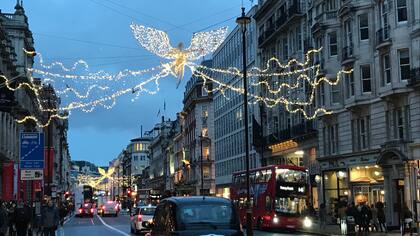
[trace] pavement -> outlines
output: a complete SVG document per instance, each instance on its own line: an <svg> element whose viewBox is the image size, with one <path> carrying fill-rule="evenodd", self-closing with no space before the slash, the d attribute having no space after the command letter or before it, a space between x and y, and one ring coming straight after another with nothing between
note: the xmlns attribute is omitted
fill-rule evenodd
<svg viewBox="0 0 420 236"><path fill-rule="evenodd" d="M311 228L306 230L301 230L301 232L306 233L308 233L314 235L323 235L334 236L338 236L343 235L340 233L340 229L338 225L328 225L323 229L321 229L317 226L319 225L315 225ZM351 234L347 234L350 235L363 236L367 235L372 236L401 236L401 235L400 231L390 231L386 233L384 232L359 232ZM412 236L417 236L417 233L413 233ZM407 235L411 235L408 233L404 234Z"/></svg>

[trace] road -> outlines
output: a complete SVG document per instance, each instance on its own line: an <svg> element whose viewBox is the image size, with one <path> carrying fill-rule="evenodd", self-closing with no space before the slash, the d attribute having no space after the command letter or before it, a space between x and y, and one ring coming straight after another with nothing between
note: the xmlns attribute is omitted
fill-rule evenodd
<svg viewBox="0 0 420 236"><path fill-rule="evenodd" d="M113 235L118 236L131 236L129 222L129 215L120 215L117 217L100 217L96 215L92 218L79 218L73 217L66 221L63 228L59 228L57 235L60 236L71 236L75 235L92 236L109 236ZM282 236L291 235L291 233L280 233L270 232L254 231L254 236ZM303 236L306 234L298 234Z"/></svg>

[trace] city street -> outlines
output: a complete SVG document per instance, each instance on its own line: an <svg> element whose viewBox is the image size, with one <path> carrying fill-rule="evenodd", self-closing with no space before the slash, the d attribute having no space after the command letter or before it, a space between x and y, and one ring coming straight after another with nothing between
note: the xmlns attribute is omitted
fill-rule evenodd
<svg viewBox="0 0 420 236"><path fill-rule="evenodd" d="M129 216L127 215L120 215L117 217L100 217L96 215L92 218L83 218L73 217L68 220L65 224L63 228L65 230L59 229L57 234L58 236L71 235L99 236L110 235L116 235L114 236L123 235L130 235ZM275 236L290 235L290 233L284 232L282 233L272 232L254 231L254 235L259 236ZM303 234L297 233L293 235L300 235L304 236L310 234Z"/></svg>

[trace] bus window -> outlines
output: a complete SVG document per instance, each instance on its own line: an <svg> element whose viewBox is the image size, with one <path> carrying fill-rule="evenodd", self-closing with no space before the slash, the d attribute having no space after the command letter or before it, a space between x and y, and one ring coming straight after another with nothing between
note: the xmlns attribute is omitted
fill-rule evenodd
<svg viewBox="0 0 420 236"><path fill-rule="evenodd" d="M267 211L271 210L272 202L270 196L266 196L265 201L265 208Z"/></svg>

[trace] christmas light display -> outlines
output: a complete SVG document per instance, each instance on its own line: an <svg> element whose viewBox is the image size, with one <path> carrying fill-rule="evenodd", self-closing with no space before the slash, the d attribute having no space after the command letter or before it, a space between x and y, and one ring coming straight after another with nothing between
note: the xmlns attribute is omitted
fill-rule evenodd
<svg viewBox="0 0 420 236"><path fill-rule="evenodd" d="M103 70L91 72L88 63L83 60L79 60L69 67L58 61L46 65L40 53L24 50L29 55L39 57L40 68L27 68L29 82L19 83L15 87L10 86L15 78L9 79L1 75L0 86L4 86L13 91L20 89L31 89L41 112L48 112L49 118L41 120L34 116L27 116L16 121L21 123L31 120L41 127L49 125L53 119L67 119L73 110L80 110L86 112L92 112L98 106L109 109L115 106L118 98L124 95L133 94L132 102L138 99L141 94L155 94L160 90L159 85L161 79L173 76L177 78L179 83L184 75L185 69L188 68L195 76L204 80L203 89L213 93L219 91L226 99L230 99L226 92L243 94L245 90L239 85L235 85L225 81L226 77L243 77L242 71L235 67L227 68L210 68L203 65L194 64L194 61L216 50L224 40L227 31L226 27L207 32L201 32L193 34L190 46L184 49L181 43L175 48L171 46L168 35L164 32L156 29L134 24L130 24L131 28L135 37L143 48L169 62L164 62L155 67L139 70L133 70L125 69L112 74ZM306 119L314 119L320 114L331 114L331 112L322 107L314 107L314 100L316 90L322 82L334 86L338 84L344 74L352 73L352 70L339 70L334 79L327 78L321 71L320 65L313 60L323 48L308 51L304 56L302 61L293 59L285 63L274 57L268 60L264 68L255 67L248 70L249 84L251 88L249 93L250 103L261 103L269 107L283 105L288 112L294 113L301 112ZM60 97L61 103L57 108L45 107L41 97L43 85L34 85L32 75L41 76L43 84L51 84L54 88L56 95ZM210 81L214 86L210 90L205 84Z"/></svg>

